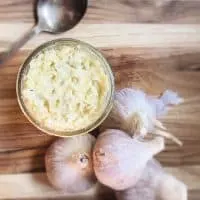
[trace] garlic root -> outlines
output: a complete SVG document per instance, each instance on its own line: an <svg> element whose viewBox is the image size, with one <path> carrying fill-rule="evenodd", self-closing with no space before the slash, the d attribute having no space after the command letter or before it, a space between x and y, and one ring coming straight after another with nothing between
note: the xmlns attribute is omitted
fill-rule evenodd
<svg viewBox="0 0 200 200"><path fill-rule="evenodd" d="M158 130L154 130L156 131L152 132L153 134L165 137L166 138L170 139L180 146L184 145L183 144L180 140L170 133L165 131Z"/></svg>
<svg viewBox="0 0 200 200"><path fill-rule="evenodd" d="M152 123L154 124L155 128L152 132L152 134L153 134L165 137L166 138L171 140L180 146L184 145L183 144L179 139L172 134L166 131L167 130L166 127L163 126L162 122L158 121L160 120L152 119Z"/></svg>

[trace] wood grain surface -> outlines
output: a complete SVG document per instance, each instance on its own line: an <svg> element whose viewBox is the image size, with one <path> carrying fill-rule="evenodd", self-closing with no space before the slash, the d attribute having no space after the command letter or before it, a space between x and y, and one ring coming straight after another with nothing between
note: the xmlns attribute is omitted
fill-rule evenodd
<svg viewBox="0 0 200 200"><path fill-rule="evenodd" d="M49 184L45 173L35 173L33 174L27 173L23 174L13 175L0 175L0 188L7 188L1 192L1 197L11 199L40 199L66 199L66 194L57 191L53 189ZM200 168L196 166L185 167L167 168L166 170L188 184L188 187L190 191L189 199L195 200L199 200L199 194L200 180L200 176L199 172ZM98 184L92 188L88 191L82 194L76 195L67 195L69 200L75 199L80 200L90 199L95 200L99 200L103 199L106 200L110 200L114 199L113 196L113 192L107 188L106 188Z"/></svg>
<svg viewBox="0 0 200 200"><path fill-rule="evenodd" d="M89 0L88 4L89 6L87 14L84 20L85 23L124 23L164 23L181 23L185 24L190 23L198 24L200 21L199 11L200 7L200 0ZM34 20L33 15L35 0L2 0L0 3L0 20L3 22L33 22Z"/></svg>
<svg viewBox="0 0 200 200"><path fill-rule="evenodd" d="M172 109L162 120L170 131L184 142L184 146L180 148L170 141L167 141L167 146L165 151L158 155L158 158L168 171L186 183L189 188L189 200L200 200L200 89L200 24L200 12L200 0L94 0L90 0L88 10L84 19L78 26L66 33L59 35L42 34L31 40L20 50L18 54L0 68L0 168L0 199L47 199L51 198L56 199L78 199L78 196L71 196L54 191L48 184L44 171L44 155L47 148L56 138L42 133L32 126L22 114L17 103L15 88L18 69L30 52L39 45L52 39L67 37L80 39L97 47L105 56L111 64L114 74L117 89L128 87L139 87L153 95L158 95L168 88L176 91L186 100L183 104ZM4 51L18 38L33 26L33 0L0 0L0 52ZM105 194L110 192L106 189L94 189L85 194L81 195L79 199L88 199L89 195L93 199L105 199ZM112 195L106 195L108 199L112 199Z"/></svg>

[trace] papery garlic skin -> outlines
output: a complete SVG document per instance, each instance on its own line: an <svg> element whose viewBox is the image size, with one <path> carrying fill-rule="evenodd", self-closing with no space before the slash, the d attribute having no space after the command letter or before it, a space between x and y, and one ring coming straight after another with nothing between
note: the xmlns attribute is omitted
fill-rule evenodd
<svg viewBox="0 0 200 200"><path fill-rule="evenodd" d="M157 189L160 177L163 172L163 170L160 164L154 159L151 159L147 164L144 170L142 175L137 183L131 187L125 190L116 192L116 196L118 200L156 200L156 189ZM155 173L156 170L156 175Z"/></svg>
<svg viewBox="0 0 200 200"><path fill-rule="evenodd" d="M164 175L163 173L162 179L161 179L159 187L157 189L157 196L159 197L158 200L187 200L188 198L187 186L184 183L177 179L173 176L166 173Z"/></svg>
<svg viewBox="0 0 200 200"><path fill-rule="evenodd" d="M178 180L174 177L166 173L160 164L154 159L151 159L147 164L140 179L137 183L137 184L123 191L117 191L116 194L117 200L187 200L187 188L182 182Z"/></svg>
<svg viewBox="0 0 200 200"><path fill-rule="evenodd" d="M156 117L158 118L166 114L170 107L170 106L174 105L178 105L184 102L183 98L179 97L178 94L170 90L166 90L162 95L160 98L150 97L152 96L147 96L148 101L151 106L156 112Z"/></svg>
<svg viewBox="0 0 200 200"><path fill-rule="evenodd" d="M114 103L112 111L108 117L101 126L101 130L104 130L110 128L120 129L125 131L135 136L140 136L144 137L148 132L153 132L155 128L155 120L160 117L167 113L168 110L171 105L176 105L183 102L183 100L177 94L172 91L168 90L164 92L162 96L158 98L152 96L148 96L146 93L141 90L129 88L125 88L115 93Z"/></svg>
<svg viewBox="0 0 200 200"><path fill-rule="evenodd" d="M70 193L78 193L83 192L89 189L96 183L96 179L93 168L92 159L92 150L95 142L95 138L91 135L87 134L86 135L73 137L74 138L59 139L51 145L46 154L45 159L45 164L46 168L47 176L51 184L57 189Z"/></svg>

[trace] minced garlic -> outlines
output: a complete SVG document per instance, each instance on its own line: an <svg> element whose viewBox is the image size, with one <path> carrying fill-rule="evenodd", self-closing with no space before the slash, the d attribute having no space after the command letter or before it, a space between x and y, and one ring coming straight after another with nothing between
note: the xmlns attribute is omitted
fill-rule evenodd
<svg viewBox="0 0 200 200"><path fill-rule="evenodd" d="M31 60L29 69L26 75L24 75L22 87L22 97L28 111L37 122L48 129L56 131L76 131L85 128L95 122L100 116L102 114L109 89L109 79L105 72L101 62L91 53L81 48L81 46L66 46L53 47L49 47L41 52Z"/></svg>

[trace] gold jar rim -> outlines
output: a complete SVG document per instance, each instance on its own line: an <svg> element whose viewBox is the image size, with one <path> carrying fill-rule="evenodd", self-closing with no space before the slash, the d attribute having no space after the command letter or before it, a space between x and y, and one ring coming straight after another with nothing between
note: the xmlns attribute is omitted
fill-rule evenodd
<svg viewBox="0 0 200 200"><path fill-rule="evenodd" d="M48 133L46 134L62 137L69 137L84 134L89 132L93 130L99 126L106 118L110 112L112 108L114 95L115 86L114 83L114 77L111 68L109 64L102 54L95 48L89 44L81 41L80 40L70 39L66 39L62 38L64 39L58 39L47 42L43 44L38 47L31 53L30 54L20 68L17 77L16 86L16 90L18 103L23 113L30 122L37 128L43 132ZM62 45L66 45L80 45L87 49L98 58L101 63L102 63L107 75L109 79L110 88L109 93L106 100L103 113L100 116L95 122L85 128L79 130L68 132L70 131L59 131L51 130L46 127L42 126L36 119L34 119L28 111L24 102L22 98L22 87L23 79L24 75L28 72L29 66L29 64L33 58L43 50L49 47L53 46Z"/></svg>

